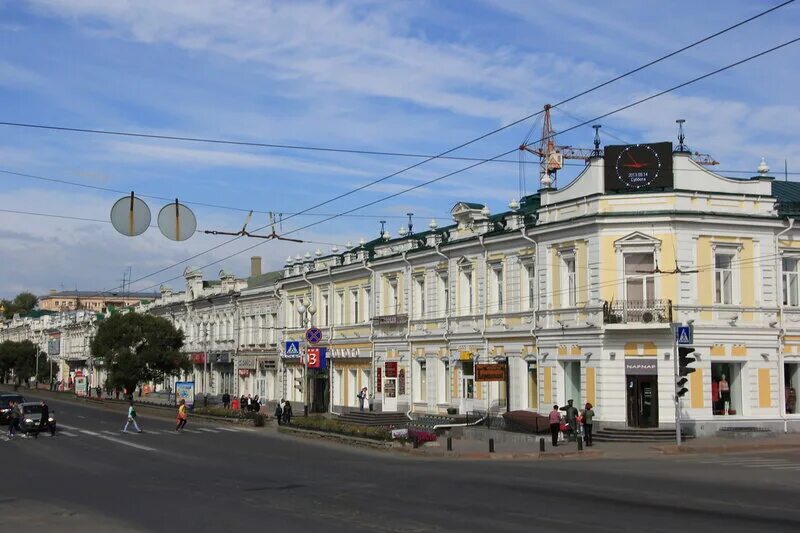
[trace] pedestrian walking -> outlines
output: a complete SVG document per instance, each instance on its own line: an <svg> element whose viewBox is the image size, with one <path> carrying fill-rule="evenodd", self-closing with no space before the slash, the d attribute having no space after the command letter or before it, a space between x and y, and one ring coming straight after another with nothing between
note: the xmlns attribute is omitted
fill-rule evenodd
<svg viewBox="0 0 800 533"><path fill-rule="evenodd" d="M20 418L18 412L17 406L17 402L13 401L9 402L10 416L9 422L8 437L13 438L19 429L19 422Z"/></svg>
<svg viewBox="0 0 800 533"><path fill-rule="evenodd" d="M239 399L239 407L241 410L245 410L247 405L247 399L245 395L243 393L242 395Z"/></svg>
<svg viewBox="0 0 800 533"><path fill-rule="evenodd" d="M574 401L571 399L567 401L567 405L560 408L561 411L565 411L565 415L567 420L568 430L568 440L572 440L577 434L577 418L579 411L573 404Z"/></svg>
<svg viewBox="0 0 800 533"><path fill-rule="evenodd" d="M180 399L177 416L177 422L176 431L181 432L185 427L188 420L188 415L187 410L184 399Z"/></svg>
<svg viewBox="0 0 800 533"><path fill-rule="evenodd" d="M44 399L40 401L41 411L41 415L39 427L35 433L35 437L38 438L38 434L42 431L49 427L49 407L46 403Z"/></svg>
<svg viewBox="0 0 800 533"><path fill-rule="evenodd" d="M549 422L552 440L552 446L557 448L558 442L558 437L560 430L560 426L561 416L560 411L558 405L554 405L553 409L550 413L548 418Z"/></svg>
<svg viewBox="0 0 800 533"><path fill-rule="evenodd" d="M275 417L277 421L278 425L282 425L283 407L285 403L283 399L282 398L276 407L274 414Z"/></svg>
<svg viewBox="0 0 800 533"><path fill-rule="evenodd" d="M587 402L584 409L583 414L583 419L584 437L585 443L588 447L592 447L592 434L593 420L594 414L593 407L591 403Z"/></svg>
<svg viewBox="0 0 800 533"><path fill-rule="evenodd" d="M137 414L133 404L131 401L127 413L127 418L126 423L122 431L123 433L127 433L127 430L130 424L132 424L137 433L142 433L142 430L139 426L136 420Z"/></svg>
<svg viewBox="0 0 800 533"><path fill-rule="evenodd" d="M368 391L367 387L363 387L359 392L357 395L357 397L359 401L359 405L360 411L364 412L364 407L365 401L367 397Z"/></svg>
<svg viewBox="0 0 800 533"><path fill-rule="evenodd" d="M284 423L288 425L291 423L292 411L291 405L288 401L284 403L283 412L283 417Z"/></svg>
<svg viewBox="0 0 800 533"><path fill-rule="evenodd" d="M225 392L222 396L223 407L228 410L230 407L231 398L229 393Z"/></svg>

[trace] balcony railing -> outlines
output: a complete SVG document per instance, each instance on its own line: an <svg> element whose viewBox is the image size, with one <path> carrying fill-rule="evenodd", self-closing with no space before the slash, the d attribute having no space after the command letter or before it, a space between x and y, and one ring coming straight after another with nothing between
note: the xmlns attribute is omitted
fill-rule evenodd
<svg viewBox="0 0 800 533"><path fill-rule="evenodd" d="M671 300L657 299L653 300L621 300L604 303L603 311L605 324L623 324L638 323L642 324L659 323L672 323L672 305Z"/></svg>

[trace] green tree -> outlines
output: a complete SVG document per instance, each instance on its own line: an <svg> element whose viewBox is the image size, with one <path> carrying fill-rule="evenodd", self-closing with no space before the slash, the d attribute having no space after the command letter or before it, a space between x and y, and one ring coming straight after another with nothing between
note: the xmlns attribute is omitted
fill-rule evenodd
<svg viewBox="0 0 800 533"><path fill-rule="evenodd" d="M177 375L182 371L190 371L192 366L187 356L180 352L184 337L183 332L175 329L171 322L163 318L145 314L133 313L111 315L101 323L91 345L92 356L103 361L108 371L108 380L105 387L123 389L134 391L139 383L151 381L161 382L168 376Z"/></svg>
<svg viewBox="0 0 800 533"><path fill-rule="evenodd" d="M38 351L37 347L29 340L25 340L20 342L12 341L6 341L0 344L0 372L2 372L4 382L13 369L16 383L29 383L30 379L35 373L35 369L36 355Z"/></svg>
<svg viewBox="0 0 800 533"><path fill-rule="evenodd" d="M5 318L12 318L15 313L22 315L26 314L33 310L37 306L38 299L32 292L21 292L12 300L4 299L0 301L4 310L3 315L4 313Z"/></svg>

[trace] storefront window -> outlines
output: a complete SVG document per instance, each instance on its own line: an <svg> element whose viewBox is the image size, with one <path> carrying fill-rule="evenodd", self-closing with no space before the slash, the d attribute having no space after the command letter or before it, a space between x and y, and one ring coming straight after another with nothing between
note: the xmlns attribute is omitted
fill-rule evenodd
<svg viewBox="0 0 800 533"><path fill-rule="evenodd" d="M736 363L711 363L711 379L712 377L711 390L712 410L714 415L741 415L741 380L742 364Z"/></svg>
<svg viewBox="0 0 800 533"><path fill-rule="evenodd" d="M800 389L800 363L785 363L784 366L785 403L785 412L788 414L798 414L797 395L798 389Z"/></svg>
<svg viewBox="0 0 800 533"><path fill-rule="evenodd" d="M462 398L469 399L474 399L474 366L473 362L462 362L462 385L461 389L462 393Z"/></svg>

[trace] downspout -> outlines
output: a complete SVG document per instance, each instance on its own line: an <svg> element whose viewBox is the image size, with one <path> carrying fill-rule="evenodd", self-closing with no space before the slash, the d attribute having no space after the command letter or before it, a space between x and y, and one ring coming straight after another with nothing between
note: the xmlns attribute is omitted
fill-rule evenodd
<svg viewBox="0 0 800 533"><path fill-rule="evenodd" d="M780 414L783 420L784 428L784 433L788 433L788 422L786 412L785 373L783 349L783 339L785 335L784 323L783 300L782 296L783 292L783 280L779 268L781 260L779 250L779 240L781 236L792 230L795 220L789 217L787 227L776 235L774 240L775 250L775 271L778 282L777 298L778 302L779 317L777 344L779 384L778 388L779 392L779 406Z"/></svg>
<svg viewBox="0 0 800 533"><path fill-rule="evenodd" d="M371 382L370 406L372 406L374 401L376 388L376 376L375 353L374 330L374 319L375 307L373 304L373 299L377 299L375 279L375 271L370 267L365 259L363 262L363 267L370 272L370 284L371 288L370 293L370 301L368 301L368 311L370 315L370 329L369 340L371 347Z"/></svg>
<svg viewBox="0 0 800 533"><path fill-rule="evenodd" d="M330 362L331 366L330 370L329 383L330 396L331 396L329 403L329 412L338 416L342 414L334 411L333 398L333 386L335 373L333 366L333 361L331 358ZM332 267L330 263L327 266L329 292L328 301L329 309L331 312L329 318L332 318L332 312L335 306L331 306L334 294L332 276ZM335 320L330 320L330 337L329 344L332 346L333 339L335 331Z"/></svg>
<svg viewBox="0 0 800 533"><path fill-rule="evenodd" d="M483 307L481 336L483 340L484 354L488 361L488 340L486 336L488 304L488 277L489 279L488 251L485 245L485 239L484 235L480 235L478 238L480 244L484 251L483 263L484 277ZM491 412L491 385L487 384L486 388L487 404L487 417L489 417ZM477 356L473 361L477 361Z"/></svg>
<svg viewBox="0 0 800 533"><path fill-rule="evenodd" d="M311 400L311 388L308 383L309 371L307 366L308 358L306 357L304 365L304 378L303 382L304 392L303 392L306 411L310 411L309 403ZM301 270L302 278L309 286L309 305L314 305L313 285L307 278L307 273L305 269L305 265L301 265ZM302 329L306 329L313 326L313 315L307 311L308 317L308 325L305 324L305 317L303 317ZM309 344L308 341L302 345L306 346L306 355L307 357L307 348Z"/></svg>
<svg viewBox="0 0 800 533"><path fill-rule="evenodd" d="M535 361L537 373L537 380L538 382L539 370L539 356L538 343L535 336L536 320L536 310L538 306L538 299L531 303L531 310L532 320L531 324L530 335L536 345L534 352ZM523 226L520 231L522 238L532 243L535 249L534 254L534 274L536 277L535 284L537 288L536 294L538 297L538 274L539 270L538 265L538 243L526 234L526 229L523 222ZM537 407L540 403L538 396L539 383L537 383ZM510 368L509 370L509 380L510 378ZM508 400L510 405L510 397Z"/></svg>
<svg viewBox="0 0 800 533"><path fill-rule="evenodd" d="M446 289L447 300L445 303L445 327L443 337L447 353L448 365L451 364L450 348L448 335L450 323L450 287L451 277L449 257L440 251L441 243L436 243L435 248L435 253L445 259L447 267L447 291ZM449 378L445 384L446 388L450 388L453 380ZM452 391L451 389L450 399L452 402Z"/></svg>
<svg viewBox="0 0 800 533"><path fill-rule="evenodd" d="M414 399L413 393L414 389L413 376L414 359L410 337L411 318L414 311L413 291L411 271L411 265L407 258L407 251L403 251L402 256L403 260L406 264L406 288L408 295L407 324L405 338L407 345L409 357L409 381L411 385L410 390L410 395L409 408L405 415L409 420L413 420L411 413L413 409Z"/></svg>

